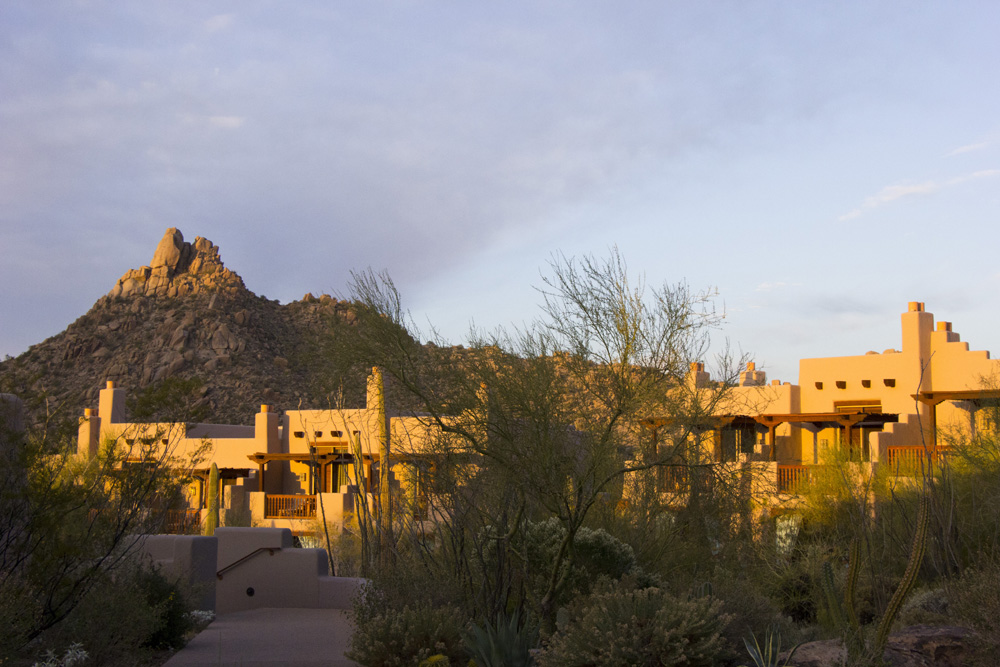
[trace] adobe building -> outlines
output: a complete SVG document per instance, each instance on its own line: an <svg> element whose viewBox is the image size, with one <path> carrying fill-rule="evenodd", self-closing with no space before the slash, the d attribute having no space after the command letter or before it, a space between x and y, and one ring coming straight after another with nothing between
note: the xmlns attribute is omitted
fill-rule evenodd
<svg viewBox="0 0 1000 667"><path fill-rule="evenodd" d="M125 417L125 390L110 382L100 391L98 410L86 409L78 430L78 454L92 459L102 444L111 440L126 451L126 460L141 460L144 448L154 447L157 456L166 456L168 464L192 475L195 481L187 491L188 510L177 521L198 525L207 510L207 485L212 464L219 469L219 492L224 524L291 529L294 534L314 533L316 520L342 525L347 514L358 511L362 505L375 513L381 489L395 488L417 474L422 451L427 449L436 433L417 418L392 416L382 403L381 376L376 372L370 375L365 409L290 410L280 413L267 404L261 405L252 426L197 423L129 423ZM382 477L383 442L392 449L391 470ZM171 530L184 530L184 525L174 525Z"/></svg>
<svg viewBox="0 0 1000 667"><path fill-rule="evenodd" d="M939 434L957 429L974 434L980 409L1000 402L1000 365L985 351L971 351L948 322L936 322L921 302L912 302L901 316L902 348L851 356L800 360L799 384L772 382L750 362L705 426L695 433L700 462L753 469L760 494L778 504L809 479L810 469L836 453L868 470L886 465L893 474L913 474L923 460L934 460L948 450ZM417 480L431 461L430 451L440 432L419 418L394 415L383 404L378 371L370 377L365 409L276 411L262 404L252 426L172 423L130 423L125 420L125 391L110 382L100 392L98 410L87 409L80 423L78 452L92 458L102 442L115 438L120 446L133 447L151 442L171 456L171 464L188 470L197 479L188 492L188 517L195 524L206 510L206 485L213 462L219 470L225 524L287 528L299 534L315 531L316 520L342 525L346 515L370 510L387 503L389 489L404 490L412 502L417 499ZM662 492L676 492L684 481L676 468L660 468L658 486ZM714 385L703 364L692 364L687 388L693 390ZM652 418L646 421L656 442L658 429L671 420ZM382 456L388 450L388 472L382 473Z"/></svg>
<svg viewBox="0 0 1000 667"><path fill-rule="evenodd" d="M982 408L996 406L1000 397L1000 366L987 351L971 351L949 322L936 323L922 302L911 302L901 317L901 350L892 349L855 356L801 359L798 384L767 382L765 374L749 364L723 405L715 411L718 424L706 445L710 459L720 463L736 461L767 461L772 464L777 492L789 492L806 479L809 466L819 465L834 451L852 462L886 466L895 474L911 474L925 456L932 460L948 452L942 433L975 433L979 421L976 416ZM712 381L700 363L691 368L692 382L705 387Z"/></svg>

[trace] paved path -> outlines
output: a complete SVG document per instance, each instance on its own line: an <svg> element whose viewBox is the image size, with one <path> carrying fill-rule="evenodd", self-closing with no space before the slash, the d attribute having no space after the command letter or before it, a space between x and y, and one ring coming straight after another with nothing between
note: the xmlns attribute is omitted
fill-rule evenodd
<svg viewBox="0 0 1000 667"><path fill-rule="evenodd" d="M345 611L332 609L286 609L268 608L231 613L219 617L166 663L164 667L182 667L198 665L251 665L258 667L269 665L287 665L345 667L356 667L357 663L343 657L351 636L351 625Z"/></svg>

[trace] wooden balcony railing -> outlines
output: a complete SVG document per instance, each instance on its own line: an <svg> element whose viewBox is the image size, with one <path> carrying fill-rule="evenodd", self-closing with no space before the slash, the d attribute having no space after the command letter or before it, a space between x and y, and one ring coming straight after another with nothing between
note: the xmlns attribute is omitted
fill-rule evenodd
<svg viewBox="0 0 1000 667"><path fill-rule="evenodd" d="M657 487L660 492L671 493L685 493L689 488L689 476L687 468L682 466L665 466L657 468Z"/></svg>
<svg viewBox="0 0 1000 667"><path fill-rule="evenodd" d="M163 533L168 534L188 535L201 533L201 511L192 509L183 509L181 510L167 510L165 517L163 529Z"/></svg>
<svg viewBox="0 0 1000 667"><path fill-rule="evenodd" d="M888 464L892 473L902 476L916 476L926 472L932 472L928 467L928 454L931 466L935 465L944 458L944 451L929 449L922 446L889 446L888 451Z"/></svg>
<svg viewBox="0 0 1000 667"><path fill-rule="evenodd" d="M800 493L811 480L811 473L809 466L799 465L777 465L777 489L779 493L793 494L796 495Z"/></svg>
<svg viewBox="0 0 1000 667"><path fill-rule="evenodd" d="M265 518L284 518L311 519L316 517L316 497L312 495L276 495L268 494L265 498Z"/></svg>

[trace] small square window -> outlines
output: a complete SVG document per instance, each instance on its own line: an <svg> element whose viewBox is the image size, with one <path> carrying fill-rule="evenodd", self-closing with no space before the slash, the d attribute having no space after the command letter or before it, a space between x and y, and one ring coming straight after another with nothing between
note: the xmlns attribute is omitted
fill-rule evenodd
<svg viewBox="0 0 1000 667"><path fill-rule="evenodd" d="M871 380L862 380L861 383L864 388L870 388L871 386Z"/></svg>
<svg viewBox="0 0 1000 667"><path fill-rule="evenodd" d="M897 380L888 378L883 380L885 386L888 387L895 387L896 383L896 381Z"/></svg>
<svg viewBox="0 0 1000 667"><path fill-rule="evenodd" d="M836 381L836 385L838 389L846 389L846 381L840 380L842 381Z"/></svg>
<svg viewBox="0 0 1000 667"><path fill-rule="evenodd" d="M815 381L815 385L816 389L821 390L823 389L823 382L818 382L820 381L816 382Z"/></svg>

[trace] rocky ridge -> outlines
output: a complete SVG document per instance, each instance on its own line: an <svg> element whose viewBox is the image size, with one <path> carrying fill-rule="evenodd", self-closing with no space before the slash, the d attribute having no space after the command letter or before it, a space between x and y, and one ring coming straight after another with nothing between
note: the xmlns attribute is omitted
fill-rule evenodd
<svg viewBox="0 0 1000 667"><path fill-rule="evenodd" d="M175 228L168 228L157 247L150 265L127 271L107 296L111 298L126 297L138 295L146 296L181 297L206 291L229 291L236 292L246 289L241 278L223 265L218 248L205 238L197 237L193 244L184 241L182 233Z"/></svg>
<svg viewBox="0 0 1000 667"><path fill-rule="evenodd" d="M362 400L364 369L356 369L345 349L356 328L352 305L325 295L318 298L308 294L301 300L284 305L252 293L237 274L223 265L218 247L200 236L188 244L179 230L170 227L159 242L149 266L127 271L109 293L63 332L36 345L18 357L0 362L0 389L42 403L71 420L96 403L97 391L110 379L133 395L152 390L171 379L190 381L184 386L196 388L188 403L209 421L245 424L262 401L276 404L279 408L326 407L343 396L347 405Z"/></svg>

